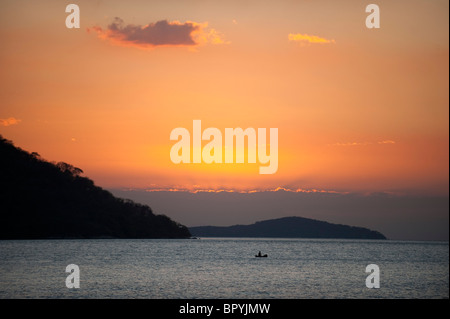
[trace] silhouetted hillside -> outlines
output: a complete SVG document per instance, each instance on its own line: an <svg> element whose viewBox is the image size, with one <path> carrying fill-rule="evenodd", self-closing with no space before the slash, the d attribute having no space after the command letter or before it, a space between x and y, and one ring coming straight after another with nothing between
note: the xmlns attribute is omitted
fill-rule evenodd
<svg viewBox="0 0 450 319"><path fill-rule="evenodd" d="M76 238L183 238L190 237L189 231L185 226L181 225L162 215L154 215L149 207L127 200L116 198L110 193L94 185L92 180L81 176L82 170L66 163L51 163L41 159L38 153L29 153L16 147L9 141L0 136L0 239Z"/></svg>
<svg viewBox="0 0 450 319"><path fill-rule="evenodd" d="M260 237L283 238L329 238L362 239L386 239L386 237L379 232L370 230L365 228L334 224L322 221L298 217L287 217L283 218L257 222L251 225L237 225L226 227L205 226L188 228L192 235L202 237Z"/></svg>

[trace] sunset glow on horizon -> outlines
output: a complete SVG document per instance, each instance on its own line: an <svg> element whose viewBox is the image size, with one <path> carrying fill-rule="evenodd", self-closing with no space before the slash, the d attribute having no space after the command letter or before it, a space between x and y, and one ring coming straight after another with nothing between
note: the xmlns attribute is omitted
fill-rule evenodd
<svg viewBox="0 0 450 319"><path fill-rule="evenodd" d="M275 1L268 2L212 1L163 1L98 2L81 0L76 2L81 8L81 29L67 29L64 24L66 3L48 0L37 3L5 0L0 13L0 67L0 134L25 150L38 153L48 161L64 161L80 168L101 187L112 188L176 191L224 191L250 193L254 191L333 192L381 192L397 194L449 195L449 60L448 1L376 1L384 13L380 29L366 29L365 3L354 1ZM226 128L278 128L278 171L271 175L259 175L260 163L224 164L174 164L170 158L170 151L175 142L169 139L173 128L183 127L192 133L194 120L202 120L202 130L212 127L224 132Z"/></svg>

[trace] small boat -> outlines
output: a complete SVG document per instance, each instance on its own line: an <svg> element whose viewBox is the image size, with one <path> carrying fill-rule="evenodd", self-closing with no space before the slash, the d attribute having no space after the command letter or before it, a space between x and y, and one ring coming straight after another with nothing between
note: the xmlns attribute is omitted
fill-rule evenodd
<svg viewBox="0 0 450 319"><path fill-rule="evenodd" d="M257 255L254 256L258 258L264 257L268 257L268 255L266 254L262 255L260 251Z"/></svg>

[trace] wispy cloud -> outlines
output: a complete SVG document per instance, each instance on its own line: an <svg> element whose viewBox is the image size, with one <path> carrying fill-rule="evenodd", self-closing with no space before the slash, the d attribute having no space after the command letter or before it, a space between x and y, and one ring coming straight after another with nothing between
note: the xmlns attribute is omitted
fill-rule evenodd
<svg viewBox="0 0 450 319"><path fill-rule="evenodd" d="M372 144L373 143L365 142L348 142L344 143L340 143L328 144L331 146L364 146Z"/></svg>
<svg viewBox="0 0 450 319"><path fill-rule="evenodd" d="M7 119L0 119L0 126L7 126L16 125L20 123L22 121L19 119L17 119L13 117L11 117Z"/></svg>
<svg viewBox="0 0 450 319"><path fill-rule="evenodd" d="M342 146L346 147L357 146L365 146L378 144L379 145L383 145L396 144L396 142L392 140L382 140L384 141L372 142L348 142L342 143L340 142L332 144L328 144L328 146Z"/></svg>
<svg viewBox="0 0 450 319"><path fill-rule="evenodd" d="M290 33L288 36L289 41L298 42L302 44L332 44L336 43L335 40L331 40L317 36L313 35L303 34L298 33L296 34Z"/></svg>
<svg viewBox="0 0 450 319"><path fill-rule="evenodd" d="M170 22L166 20L157 21L156 23L151 23L144 26L131 24L127 24L120 18L116 17L112 23L105 29L97 26L88 29L88 32L92 31L96 32L99 38L110 40L116 44L128 46L133 46L141 48L151 48L161 46L195 46L203 44L221 44L226 43L221 34L214 29L208 27L208 22L200 23L189 21L183 23L176 21Z"/></svg>
<svg viewBox="0 0 450 319"><path fill-rule="evenodd" d="M379 144L396 144L396 142L392 140L386 140L377 142Z"/></svg>

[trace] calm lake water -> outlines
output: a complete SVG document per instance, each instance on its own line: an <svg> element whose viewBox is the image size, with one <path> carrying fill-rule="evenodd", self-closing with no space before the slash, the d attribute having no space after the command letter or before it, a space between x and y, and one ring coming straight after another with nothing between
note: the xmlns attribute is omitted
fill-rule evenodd
<svg viewBox="0 0 450 319"><path fill-rule="evenodd" d="M189 240L50 240L28 241L0 241L0 298L318 298L449 298L449 243L427 242L374 241L350 240L265 239L211 239ZM67 289L65 282L68 275L65 271L68 264L77 264L80 269L80 289ZM377 264L380 269L380 289L367 289L365 282L368 275L365 271L368 264ZM269 258L254 258L258 250L268 254Z"/></svg>

